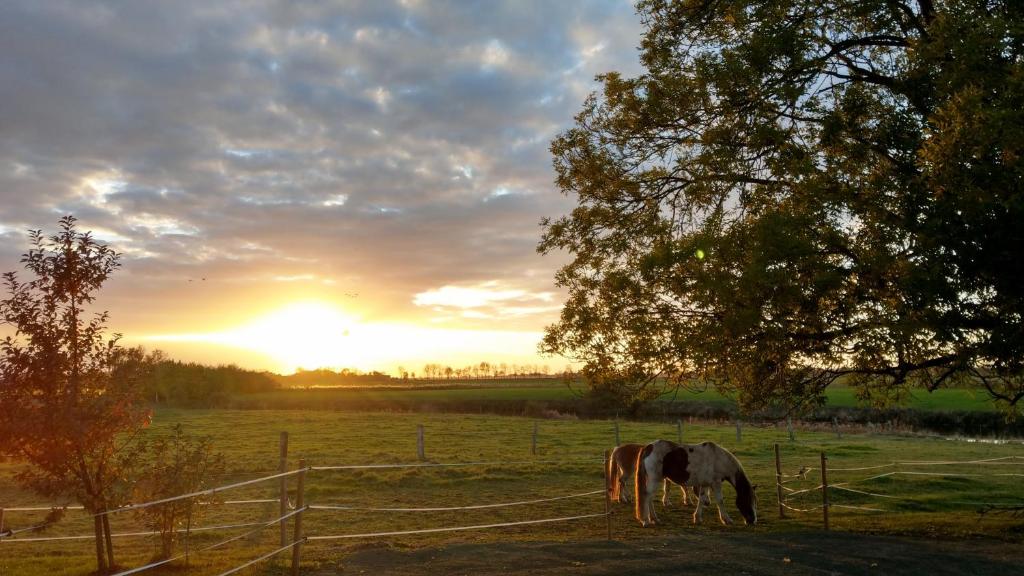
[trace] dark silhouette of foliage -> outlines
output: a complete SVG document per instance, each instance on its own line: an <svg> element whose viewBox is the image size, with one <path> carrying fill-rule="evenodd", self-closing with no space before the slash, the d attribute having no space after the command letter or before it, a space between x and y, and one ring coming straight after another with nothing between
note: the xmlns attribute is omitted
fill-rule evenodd
<svg viewBox="0 0 1024 576"><path fill-rule="evenodd" d="M155 403L186 407L217 407L226 405L232 396L239 394L246 394L271 391L279 387L276 377L264 372L257 372L230 365L212 367L196 363L190 363L168 360L161 353L142 383L143 393Z"/></svg>
<svg viewBox="0 0 1024 576"><path fill-rule="evenodd" d="M840 378L857 387L864 398L880 404L897 401L916 385L930 390L968 380L1014 409L1024 396L1024 193L1024 3L1008 1L903 2L887 0L835 3L806 0L720 2L644 0L637 5L646 30L640 46L645 73L630 79L613 72L600 77L604 89L587 100L574 125L552 142L558 186L578 203L570 215L545 223L540 252L566 251L574 257L555 277L569 296L558 323L548 328L541 350L579 360L603 382L625 374L634 385L661 373L671 385L704 385L734 392L747 411L779 405L794 411L818 404L826 387Z"/></svg>
<svg viewBox="0 0 1024 576"><path fill-rule="evenodd" d="M117 343L119 336L105 337L106 312L89 314L96 292L118 266L119 255L75 228L74 217L61 218L59 233L46 238L39 230L30 232L31 247L21 261L34 278L23 283L13 271L2 275L9 296L0 303L0 318L16 331L0 343L0 454L25 461L32 465L17 475L18 481L43 496L72 497L93 514L118 506L127 489L124 474L137 456L130 435L148 424L150 416L138 393L138 374L123 362L124 353ZM100 573L115 567L108 517L104 515L94 517L97 564Z"/></svg>

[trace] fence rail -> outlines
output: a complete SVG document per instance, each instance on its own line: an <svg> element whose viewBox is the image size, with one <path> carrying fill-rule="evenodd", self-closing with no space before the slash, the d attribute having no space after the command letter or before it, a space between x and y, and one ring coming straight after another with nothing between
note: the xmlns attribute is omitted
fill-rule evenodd
<svg viewBox="0 0 1024 576"><path fill-rule="evenodd" d="M884 478L894 479L901 476L913 477L968 478L1007 478L1024 477L1023 472L978 472L942 471L932 472L899 469L935 466L1024 466L1024 457L1016 455L992 458L965 460L903 460L873 465L850 467L834 467L827 464L828 460L823 451L820 468L804 466L796 474L782 474L781 463L777 461L776 485L779 498L780 518L784 518L786 510L801 513L821 511L824 524L828 530L828 512L830 508L837 508L858 511L882 513L892 511L881 508L829 502L829 491L836 491L850 493L871 498L878 498L890 501L901 501L934 504L933 500L894 495L864 489L850 488L851 484L863 484ZM880 474L837 482L828 483L828 473L878 470L892 469ZM807 473L820 469L822 482L816 486L800 489L792 488L786 485L807 480ZM956 500L945 500L950 504L980 506L1023 506L1024 501L1010 502L987 502ZM802 507L795 506L792 500L797 497L819 492L823 495L821 505Z"/></svg>
<svg viewBox="0 0 1024 576"><path fill-rule="evenodd" d="M299 484L295 508L275 518L261 521L180 529L179 533L226 531L248 528L248 530L212 544L120 572L114 576L127 576L138 574L188 558L189 554L200 554L252 536L272 526L280 524L284 535L284 524L290 520L295 524L294 537L273 550L224 572L218 576L228 576L288 551L293 551L292 573L297 574L300 550L304 542L346 539L354 539L493 529L508 527L557 523L608 517L607 498L607 483L602 489L563 495L504 502L438 507L381 507L335 504L303 504L303 478L308 473L325 473L375 469L478 467L540 465L592 464L605 461L600 458L575 458L577 459L502 461L455 462L444 463L428 462L356 465L307 466L301 461L298 468L180 495L132 504L90 515L94 517L144 509L189 499L197 499L261 483L297 476ZM605 512L508 522L367 533L302 535L302 516L313 511L433 512L500 508L522 506L589 497L605 493ZM16 537L21 533L39 530L48 525L38 525L0 533L0 544L94 540L96 535ZM282 510L286 509L287 500L283 484L278 498L261 498L229 500L216 504L239 505L282 503ZM55 509L84 510L82 506L50 506L34 505L6 508L9 512L41 512ZM111 534L111 538L149 537L162 534L153 530ZM199 506L213 503L198 501Z"/></svg>

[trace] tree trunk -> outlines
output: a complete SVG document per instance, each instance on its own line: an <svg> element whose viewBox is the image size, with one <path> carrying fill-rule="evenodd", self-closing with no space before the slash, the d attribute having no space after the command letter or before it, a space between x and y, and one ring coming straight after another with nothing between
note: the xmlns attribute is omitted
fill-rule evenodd
<svg viewBox="0 0 1024 576"><path fill-rule="evenodd" d="M97 563L97 572L100 574L106 574L108 570L106 560L104 547L103 526L102 517L98 516L94 516L94 528Z"/></svg>
<svg viewBox="0 0 1024 576"><path fill-rule="evenodd" d="M106 514L102 516L103 520L104 535L106 547L106 551L109 568L113 572L116 567L114 556L109 516L110 515Z"/></svg>

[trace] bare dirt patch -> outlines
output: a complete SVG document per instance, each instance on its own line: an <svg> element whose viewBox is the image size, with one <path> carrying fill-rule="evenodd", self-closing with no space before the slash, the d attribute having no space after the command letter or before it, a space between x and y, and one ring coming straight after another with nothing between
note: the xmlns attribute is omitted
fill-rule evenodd
<svg viewBox="0 0 1024 576"><path fill-rule="evenodd" d="M770 534L739 530L734 532L693 532L668 536L654 535L641 541L588 541L576 543L545 543L463 544L410 550L387 546L358 550L312 572L318 576L341 574L438 575L467 575L480 576L518 573L535 575L648 574L652 575L709 574L786 575L945 575L1020 574L1024 569L1024 550L1018 545L990 540L968 541L945 541L818 531Z"/></svg>

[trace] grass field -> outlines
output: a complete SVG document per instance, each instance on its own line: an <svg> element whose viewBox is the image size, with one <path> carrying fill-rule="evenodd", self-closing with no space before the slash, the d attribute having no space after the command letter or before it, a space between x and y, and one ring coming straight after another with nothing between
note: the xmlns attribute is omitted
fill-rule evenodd
<svg viewBox="0 0 1024 576"><path fill-rule="evenodd" d="M429 403L442 407L446 404L474 402L549 401L566 401L576 398L573 392L559 380L514 381L511 385L484 381L423 389L409 388L329 388L285 389L266 393L250 394L237 398L237 405L248 407L268 407L306 409L343 409L349 404L365 404L392 405L396 407ZM972 411L992 411L996 409L988 395L981 390L961 389L943 389L930 393L923 390L915 390L904 407L921 410ZM695 401L713 404L731 405L733 401L713 390L701 391L681 390L677 393L668 394L662 398L662 402L682 402ZM860 405L853 389L845 386L833 386L827 392L827 406L851 408Z"/></svg>
<svg viewBox="0 0 1024 576"><path fill-rule="evenodd" d="M230 475L215 480L219 484L254 478L277 470L278 431L289 431L291 466L301 457L313 466L417 462L416 426L424 425L426 457L432 462L491 462L479 466L309 472L306 481L306 503L378 507L444 507L524 501L603 489L602 455L614 442L614 425L611 421L543 420L538 423L538 455L530 455L533 420L519 417L303 411L163 410L158 413L151 433L160 434L179 421L192 433L213 436L216 448L227 455ZM773 442L781 445L784 474L795 474L801 467L818 468L820 451L828 453L831 485L891 472L941 473L945 475L896 474L852 484L851 488L896 497L882 498L831 490L833 505L875 508L881 512L832 507L832 523L834 530L953 538L982 537L1024 542L1024 519L1003 514L978 517L980 503L1024 503L1024 459L988 464L937 466L911 465L856 471L838 469L886 465L894 461L966 461L1024 455L1020 444L996 445L885 435L847 435L840 439L831 434L797 431L797 442L790 442L784 428L745 428L738 443L733 428L688 423L684 429L686 442L714 440L736 453L760 488L759 525L753 528L720 526L712 507L700 529L690 526L690 510L661 513L664 525L642 530L624 506L615 506L612 519L615 539L638 542L659 533L696 530L708 531L753 530L763 534L820 527L820 509L779 520L775 495ZM531 505L492 509L422 513L313 510L304 519L306 535L336 535L508 522L604 512L603 495ZM355 550L384 545L407 549L461 543L595 540L606 536L603 517L570 522L462 532L311 542L302 550L305 567L330 571ZM93 566L91 541L31 543L0 540L0 572L5 576L87 574ZM216 573L273 549L279 534L275 526L255 536L190 558L196 573ZM276 505L212 506L196 524L203 526L252 522L277 517ZM621 422L620 435L622 442L677 438L674 423ZM114 545L121 563L129 568L148 562L156 545L151 538L119 538ZM17 464L0 464L0 505L8 508L42 503L39 498L18 489L11 479ZM19 537L91 534L91 523L72 510L65 521L45 532ZM226 493L225 499L270 498L276 494L276 481ZM7 512L6 524L16 529L38 521L42 513ZM193 550L245 531L194 534L191 544ZM811 490L790 501L794 508L820 506L821 492ZM129 513L114 516L114 532L130 532L139 528ZM821 481L815 469L804 480L794 479L790 489L814 488ZM270 562L251 573L274 573ZM726 487L726 499L735 519L731 489Z"/></svg>

